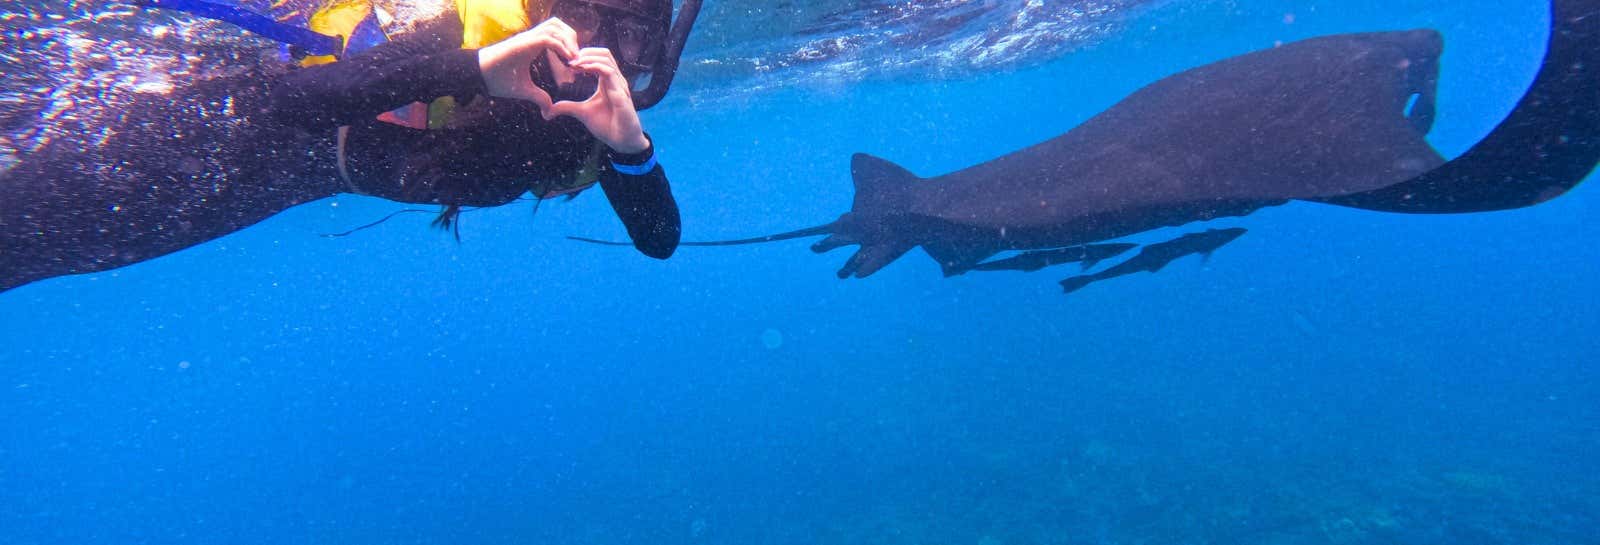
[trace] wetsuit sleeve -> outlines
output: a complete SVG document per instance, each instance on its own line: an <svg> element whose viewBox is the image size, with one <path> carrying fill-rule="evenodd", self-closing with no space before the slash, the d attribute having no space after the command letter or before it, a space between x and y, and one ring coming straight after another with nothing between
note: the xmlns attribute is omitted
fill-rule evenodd
<svg viewBox="0 0 1600 545"><path fill-rule="evenodd" d="M604 168L599 178L601 187L618 216L622 221L636 249L652 258L665 259L672 255L679 244L681 229L679 212L663 168L656 162L653 144L639 154L623 154L611 151L609 168Z"/></svg>
<svg viewBox="0 0 1600 545"><path fill-rule="evenodd" d="M274 120L310 131L326 130L368 119L412 102L429 102L441 96L465 97L486 92L477 57L477 50L459 49L459 22L453 30L441 22L395 41L379 45L333 63L296 69L279 78L272 92L270 107Z"/></svg>

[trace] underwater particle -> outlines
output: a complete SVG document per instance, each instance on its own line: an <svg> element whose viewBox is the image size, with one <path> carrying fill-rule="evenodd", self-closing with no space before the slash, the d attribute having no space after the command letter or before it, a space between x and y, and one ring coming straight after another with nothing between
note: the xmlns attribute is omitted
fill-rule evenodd
<svg viewBox="0 0 1600 545"><path fill-rule="evenodd" d="M1299 312L1293 312L1291 316L1291 320L1294 326L1303 334L1307 336L1319 336L1319 329L1306 316Z"/></svg>
<svg viewBox="0 0 1600 545"><path fill-rule="evenodd" d="M1097 439L1089 441L1082 449L1081 452L1082 457L1095 466L1104 466L1116 460L1116 453L1114 448L1108 443Z"/></svg>
<svg viewBox="0 0 1600 545"><path fill-rule="evenodd" d="M188 360L185 360L178 362L177 367L185 370L191 368L191 364Z"/></svg>
<svg viewBox="0 0 1600 545"><path fill-rule="evenodd" d="M760 334L760 340L763 346L768 349L775 349L779 348L783 345L784 339L783 334L778 330L771 328L767 328Z"/></svg>
<svg viewBox="0 0 1600 545"><path fill-rule="evenodd" d="M191 156L187 156L179 159L177 167L179 171L185 174L191 175L195 175L199 174L205 170L205 166L203 162L196 158Z"/></svg>

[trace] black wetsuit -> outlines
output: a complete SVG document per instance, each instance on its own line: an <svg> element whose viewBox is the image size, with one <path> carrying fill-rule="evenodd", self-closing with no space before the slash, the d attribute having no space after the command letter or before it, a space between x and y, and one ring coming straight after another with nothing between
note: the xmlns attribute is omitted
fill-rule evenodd
<svg viewBox="0 0 1600 545"><path fill-rule="evenodd" d="M596 148L595 139L573 118L544 121L531 102L486 98L474 51L460 49L461 24L448 15L405 37L327 65L296 69L268 63L239 67L237 72L197 82L167 95L145 95L108 122L104 140L63 138L22 156L19 165L0 175L0 291L43 278L105 270L164 255L238 230L292 206L349 191L405 202L468 206L499 206L582 167ZM654 163L653 148L635 156L608 153L599 163L599 183L640 251L659 259L671 255L679 240L679 216L663 169ZM445 128L422 131L378 121L377 115L415 101L426 102L453 95L461 105ZM345 176L341 175L338 132L347 125L343 144Z"/></svg>

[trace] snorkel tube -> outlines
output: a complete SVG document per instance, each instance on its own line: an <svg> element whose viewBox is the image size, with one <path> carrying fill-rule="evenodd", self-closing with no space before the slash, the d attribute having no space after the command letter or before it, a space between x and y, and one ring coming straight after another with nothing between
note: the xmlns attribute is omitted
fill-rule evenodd
<svg viewBox="0 0 1600 545"><path fill-rule="evenodd" d="M632 97L636 110L645 110L657 104L663 99L670 87L680 63L681 55L701 7L702 0L684 0L669 32L667 44L651 76L650 82L646 89L632 93Z"/></svg>

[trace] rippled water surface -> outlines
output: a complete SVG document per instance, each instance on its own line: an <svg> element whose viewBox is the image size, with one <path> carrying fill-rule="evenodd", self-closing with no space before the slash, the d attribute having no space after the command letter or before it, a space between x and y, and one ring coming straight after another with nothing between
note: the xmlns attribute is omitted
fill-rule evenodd
<svg viewBox="0 0 1600 545"><path fill-rule="evenodd" d="M1004 0L942 0L927 2L709 2L685 59L679 94L699 101L723 99L748 100L762 91L803 84L836 87L874 78L953 78L1041 63L1104 38L1153 3L1149 0L1094 0L1059 2ZM0 66L8 76L0 85L1 169L19 152L34 149L54 138L84 137L93 144L103 120L136 93L164 93L193 79L223 75L247 62L276 62L277 47L228 25L170 12L103 0L76 0L58 3L9 0L0 4L0 28L7 40ZM444 2L383 2L397 20L395 29L439 14ZM257 0L239 5L266 13L267 3Z"/></svg>

